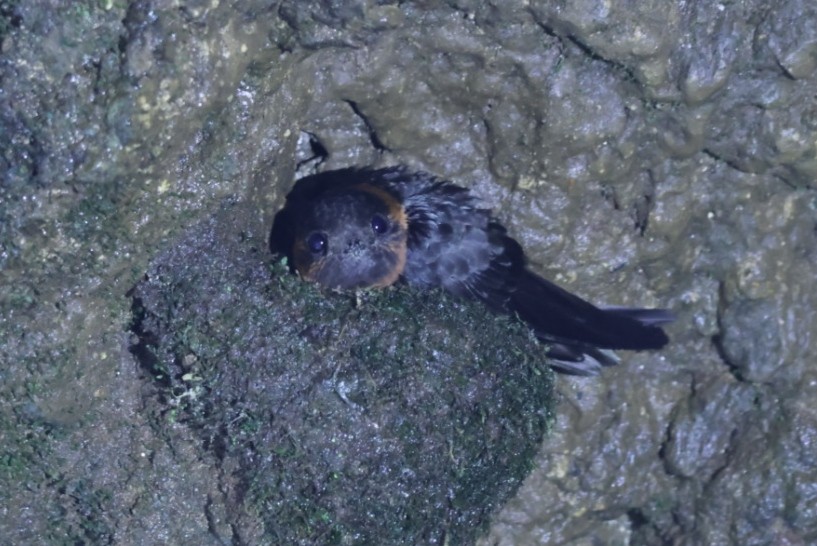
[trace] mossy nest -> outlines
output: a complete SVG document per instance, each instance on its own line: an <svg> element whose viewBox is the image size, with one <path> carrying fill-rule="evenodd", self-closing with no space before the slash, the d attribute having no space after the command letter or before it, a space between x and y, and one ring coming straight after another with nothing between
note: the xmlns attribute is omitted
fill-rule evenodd
<svg viewBox="0 0 817 546"><path fill-rule="evenodd" d="M235 477L238 508L261 516L268 541L279 544L457 544L473 542L491 512L511 495L527 473L550 420L553 401L552 375L544 351L521 322L494 315L478 304L456 300L438 291L419 292L403 287L359 293L325 293L291 275L284 263L263 251L263 245L241 235L232 225L229 210L198 226L154 260L144 280L134 290L134 329L141 341L133 349L151 376L151 390L163 405L163 420L183 421L201 436L203 443Z"/></svg>

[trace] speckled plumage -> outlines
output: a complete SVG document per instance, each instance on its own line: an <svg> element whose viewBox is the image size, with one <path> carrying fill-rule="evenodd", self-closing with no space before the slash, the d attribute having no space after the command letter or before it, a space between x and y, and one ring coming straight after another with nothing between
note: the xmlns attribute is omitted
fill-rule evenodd
<svg viewBox="0 0 817 546"><path fill-rule="evenodd" d="M662 348L669 340L659 325L672 320L672 314L662 309L598 308L527 270L523 249L492 216L488 209L480 208L469 190L422 172L412 172L401 166L382 169L341 169L301 178L288 196L285 208L277 215L271 236L271 249L288 255L301 277L329 288L347 289L385 286L400 280L419 288L441 287L457 296L475 298L499 312L516 313L547 346L556 370L579 375L594 375L601 367L619 362L612 349L644 350Z"/></svg>

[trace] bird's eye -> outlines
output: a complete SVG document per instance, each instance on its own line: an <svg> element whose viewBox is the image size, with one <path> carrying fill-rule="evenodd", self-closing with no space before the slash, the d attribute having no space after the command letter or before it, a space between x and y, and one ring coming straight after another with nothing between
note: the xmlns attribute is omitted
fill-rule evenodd
<svg viewBox="0 0 817 546"><path fill-rule="evenodd" d="M326 235L322 233L316 232L309 235L306 241L308 247L310 251L314 254L322 254L326 252L327 243L327 239Z"/></svg>
<svg viewBox="0 0 817 546"><path fill-rule="evenodd" d="M389 223L387 219L383 216L379 214L374 214L371 220L371 226L373 230L376 234L383 234L387 232L389 227Z"/></svg>

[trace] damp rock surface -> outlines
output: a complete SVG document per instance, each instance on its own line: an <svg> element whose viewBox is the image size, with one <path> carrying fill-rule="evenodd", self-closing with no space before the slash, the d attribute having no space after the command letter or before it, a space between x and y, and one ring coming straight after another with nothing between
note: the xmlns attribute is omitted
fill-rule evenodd
<svg viewBox="0 0 817 546"><path fill-rule="evenodd" d="M258 544L264 535L265 523L224 492L241 492L242 457L204 444L201 426L167 418L174 408L133 352L131 287L191 229L230 201L236 232L262 242L295 177L328 168L406 164L470 187L524 245L534 271L599 304L670 307L679 318L668 330L673 343L660 353L622 353L622 364L593 379L557 378L560 402L550 435L518 493L496 512L479 544L811 544L817 542L817 462L812 454L817 433L817 229L817 68L817 11L812 0L716 2L468 1L438 2L247 0L80 0L68 3L0 1L0 512L0 537L13 544Z"/></svg>

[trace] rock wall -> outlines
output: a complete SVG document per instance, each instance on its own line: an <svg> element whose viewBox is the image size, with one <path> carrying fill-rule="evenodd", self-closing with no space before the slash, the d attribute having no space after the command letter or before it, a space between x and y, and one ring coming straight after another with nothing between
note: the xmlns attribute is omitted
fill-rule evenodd
<svg viewBox="0 0 817 546"><path fill-rule="evenodd" d="M131 300L127 295L157 255L229 201L236 207L233 231L261 241L295 176L321 169L350 165L407 163L473 188L523 243L536 270L590 300L613 305L657 305L674 309L673 344L662 353L624 354L624 364L595 379L556 378L563 397L550 438L518 495L496 514L482 544L616 543L805 544L817 542L817 459L813 453L817 425L817 293L814 272L817 268L817 6L806 0L711 2L471 2L86 0L68 3L6 0L0 4L0 487L0 535L15 543L48 542L217 544L263 536L261 524L231 512L213 479L217 462L184 424L157 431L150 408L150 380L132 355Z"/></svg>

